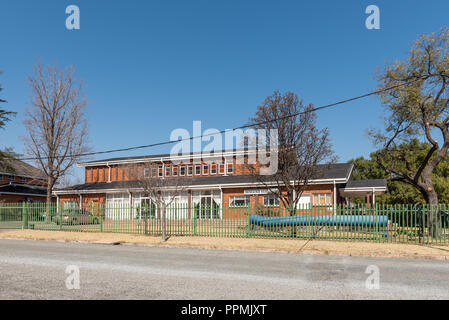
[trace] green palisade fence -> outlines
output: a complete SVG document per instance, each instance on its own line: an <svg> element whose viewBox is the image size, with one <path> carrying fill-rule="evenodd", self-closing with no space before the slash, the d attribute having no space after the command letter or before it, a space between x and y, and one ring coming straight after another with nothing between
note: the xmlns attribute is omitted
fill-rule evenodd
<svg viewBox="0 0 449 320"><path fill-rule="evenodd" d="M349 205L327 206L301 205L295 210L279 207L247 206L243 207L213 206L171 204L165 208L167 236L235 237L236 238L311 239L397 243L430 244L449 244L449 207L443 204L431 207L427 205L394 205L378 204L371 207L364 205ZM0 229L60 230L65 231L123 233L157 236L162 235L162 213L164 208L151 204L130 205L121 203L88 205L69 207L58 206L54 204L48 206L44 203L0 203Z"/></svg>

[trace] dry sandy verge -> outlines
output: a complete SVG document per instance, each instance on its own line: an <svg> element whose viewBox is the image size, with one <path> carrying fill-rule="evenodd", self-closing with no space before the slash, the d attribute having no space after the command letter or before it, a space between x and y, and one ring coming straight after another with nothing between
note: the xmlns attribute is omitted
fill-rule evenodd
<svg viewBox="0 0 449 320"><path fill-rule="evenodd" d="M54 231L30 230L1 230L0 238L7 239L41 240L111 244L142 245L168 247L183 247L228 250L249 250L275 252L334 255L357 256L388 257L419 258L430 259L449 260L449 246L437 245L423 245L355 242L330 241L316 240L308 242L304 240L247 239L231 238L199 237L170 237L164 244L159 237L141 235L110 233L93 233Z"/></svg>

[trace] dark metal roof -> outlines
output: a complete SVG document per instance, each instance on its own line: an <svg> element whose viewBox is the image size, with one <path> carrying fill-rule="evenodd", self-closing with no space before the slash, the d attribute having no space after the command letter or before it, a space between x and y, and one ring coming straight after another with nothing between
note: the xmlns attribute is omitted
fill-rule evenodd
<svg viewBox="0 0 449 320"><path fill-rule="evenodd" d="M45 174L39 169L23 161L17 159L9 158L4 158L0 163L0 172L9 173L16 175L20 175L30 177L36 178L40 178L45 177Z"/></svg>
<svg viewBox="0 0 449 320"><path fill-rule="evenodd" d="M384 179L369 179L367 180L351 180L346 184L345 189L360 188L379 188L383 187L386 188L387 186L387 181Z"/></svg>
<svg viewBox="0 0 449 320"><path fill-rule="evenodd" d="M256 182L258 181L252 175L232 175L230 176L184 177L177 179L173 179L171 178L167 179L167 186L173 185L190 186L212 185L229 184L242 184ZM111 189L126 189L139 188L139 184L138 181L116 181L112 182L105 182L81 184L62 189L56 190L54 191L89 191ZM353 163L340 163L331 165L318 176L314 179L346 179L350 174L353 167ZM268 182L275 181L272 176L266 176L266 181ZM169 184L172 180L173 184Z"/></svg>
<svg viewBox="0 0 449 320"><path fill-rule="evenodd" d="M5 185L1 185L0 188L0 194L3 193L8 193L25 194L42 195L46 196L46 189L42 187L34 186L23 185L11 184L7 184Z"/></svg>

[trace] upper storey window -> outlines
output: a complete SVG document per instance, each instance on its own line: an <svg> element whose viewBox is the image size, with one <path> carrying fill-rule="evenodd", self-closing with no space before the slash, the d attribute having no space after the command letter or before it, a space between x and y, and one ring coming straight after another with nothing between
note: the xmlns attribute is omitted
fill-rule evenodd
<svg viewBox="0 0 449 320"><path fill-rule="evenodd" d="M225 166L222 162L220 165L219 163L219 172L218 170L219 174L224 174L225 172Z"/></svg>
<svg viewBox="0 0 449 320"><path fill-rule="evenodd" d="M227 164L227 172L228 174L232 174L233 172L233 165L234 164L231 163Z"/></svg>
<svg viewBox="0 0 449 320"><path fill-rule="evenodd" d="M163 177L163 166L161 165L159 166L158 167L158 175L159 177Z"/></svg>

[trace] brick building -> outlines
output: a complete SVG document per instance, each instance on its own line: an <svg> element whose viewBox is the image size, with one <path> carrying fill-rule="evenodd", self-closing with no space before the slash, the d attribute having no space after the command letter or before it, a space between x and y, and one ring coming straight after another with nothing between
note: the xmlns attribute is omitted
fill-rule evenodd
<svg viewBox="0 0 449 320"><path fill-rule="evenodd" d="M194 153L187 156L173 156L169 154L135 157L113 158L82 163L78 165L85 168L85 183L54 191L58 202L64 207L75 207L80 205L95 206L101 203L107 206L139 207L143 203L151 204L151 200L144 193L131 173L131 168L140 168L145 171L148 163L153 164L146 174L159 179L168 179L177 183L184 183L183 191L176 196L176 205L191 207L197 207L202 213L210 211L210 218L219 206L235 207L240 206L259 206L272 208L281 206L281 201L269 192L266 186L257 181L249 174L249 170L237 160L243 151L225 151L209 155ZM309 183L300 200L301 205L308 204L312 205L329 206L346 201L348 197L356 197L365 196L368 202L374 203L375 196L386 191L386 180L374 180L352 181L353 164L347 163L337 163L327 168ZM130 218L139 214L130 213Z"/></svg>
<svg viewBox="0 0 449 320"><path fill-rule="evenodd" d="M5 203L15 203L27 201L30 202L46 202L46 179L43 172L36 168L20 160L14 159L5 159L0 165L0 202Z"/></svg>

